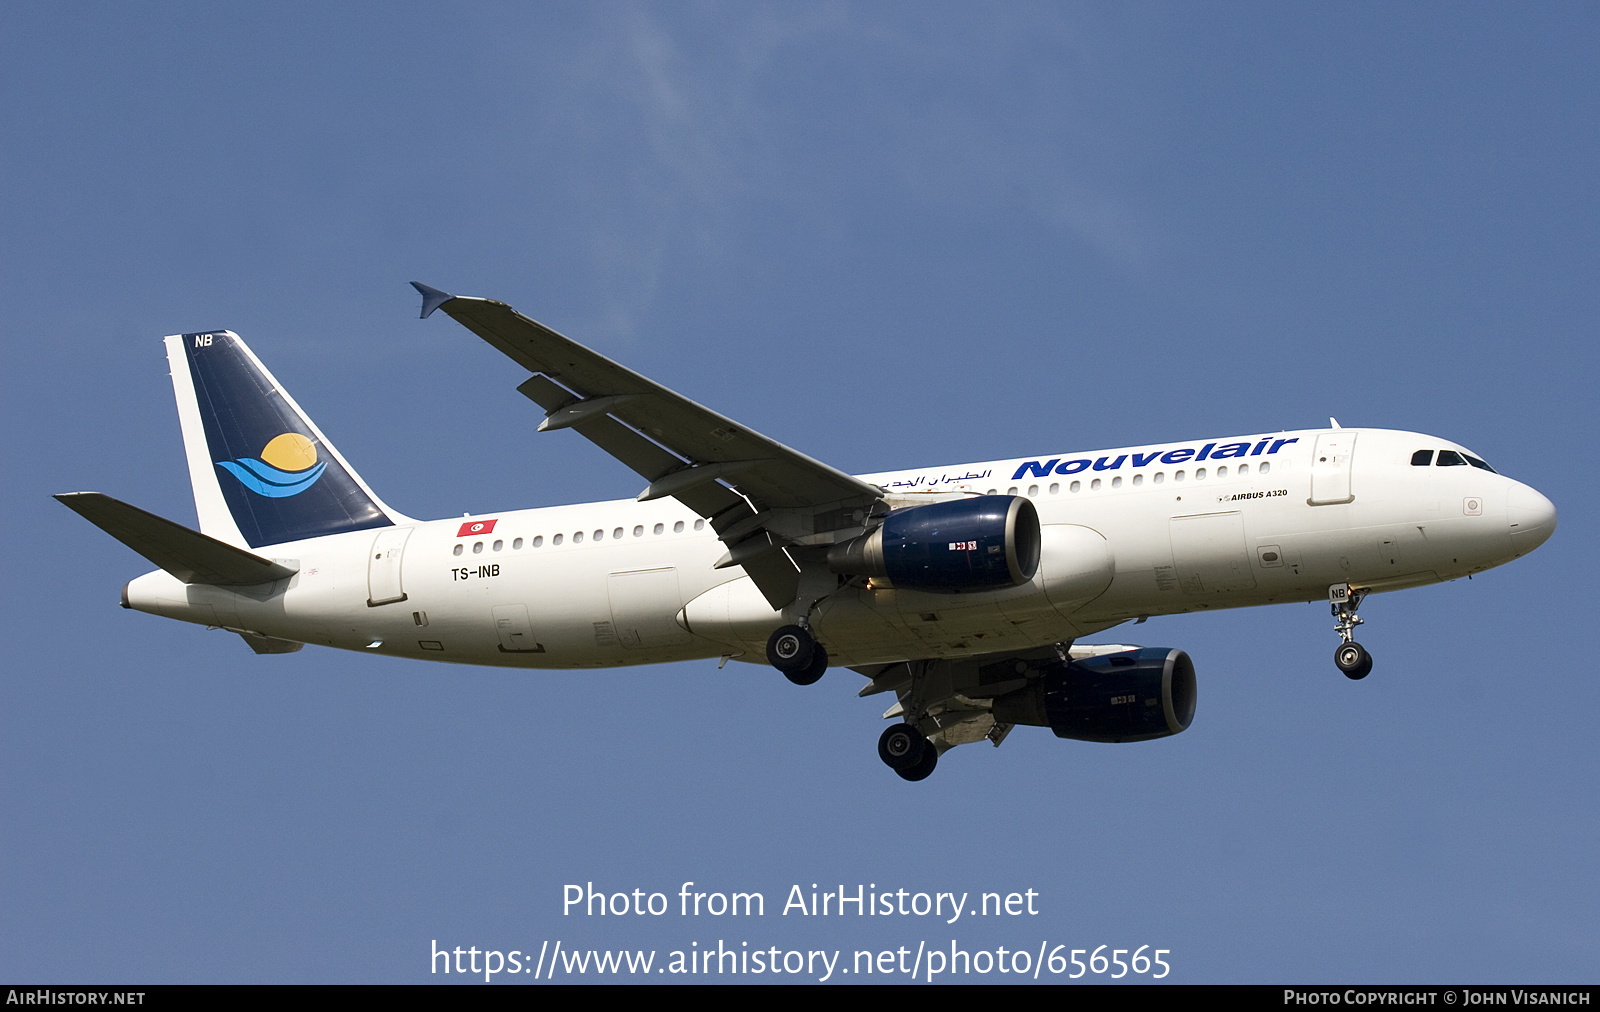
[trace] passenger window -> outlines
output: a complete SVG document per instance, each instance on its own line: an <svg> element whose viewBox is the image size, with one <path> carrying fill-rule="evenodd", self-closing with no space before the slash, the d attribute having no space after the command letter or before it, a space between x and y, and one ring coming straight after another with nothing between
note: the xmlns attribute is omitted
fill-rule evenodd
<svg viewBox="0 0 1600 1012"><path fill-rule="evenodd" d="M1069 488L1071 493L1078 493L1081 489L1081 481L1076 481L1071 482Z"/></svg>
<svg viewBox="0 0 1600 1012"><path fill-rule="evenodd" d="M1198 468L1195 473L1195 480L1204 480L1208 471L1204 468Z"/></svg>
<svg viewBox="0 0 1600 1012"><path fill-rule="evenodd" d="M1187 473L1183 470L1177 470L1174 475L1174 480L1178 482L1184 481Z"/></svg>
<svg viewBox="0 0 1600 1012"><path fill-rule="evenodd" d="M1144 481L1144 477L1142 474L1138 474L1133 477L1132 484L1135 486L1141 486Z"/></svg>
<svg viewBox="0 0 1600 1012"><path fill-rule="evenodd" d="M1090 490L1097 490L1101 488L1101 479L1096 478L1091 481Z"/></svg>
<svg viewBox="0 0 1600 1012"><path fill-rule="evenodd" d="M1027 497L1034 497L1038 495L1039 488L1036 484L1028 487Z"/></svg>
<svg viewBox="0 0 1600 1012"><path fill-rule="evenodd" d="M543 541L543 536L536 536L532 542L532 547L537 548L542 547ZM559 536L556 537L559 539ZM556 542L559 543L559 540Z"/></svg>
<svg viewBox="0 0 1600 1012"><path fill-rule="evenodd" d="M575 532L572 539L574 544L581 544L584 539L584 534L581 532Z"/></svg>
<svg viewBox="0 0 1600 1012"><path fill-rule="evenodd" d="M477 542L473 544L472 550L474 554L478 554L482 552L483 548L483 542Z"/></svg>
<svg viewBox="0 0 1600 1012"><path fill-rule="evenodd" d="M1164 473L1158 471L1153 478L1153 483L1160 484L1164 482Z"/></svg>
<svg viewBox="0 0 1600 1012"><path fill-rule="evenodd" d="M1416 450L1411 457L1411 466L1431 466L1434 452L1432 449Z"/></svg>
<svg viewBox="0 0 1600 1012"><path fill-rule="evenodd" d="M661 523L656 523L653 528L653 534L660 535L664 532L664 525Z"/></svg>
<svg viewBox="0 0 1600 1012"><path fill-rule="evenodd" d="M1018 494L1018 488L1014 486L1008 489L1006 494L1009 495L1014 496Z"/></svg>
<svg viewBox="0 0 1600 1012"><path fill-rule="evenodd" d="M1458 452L1451 450L1443 450L1438 453L1437 466L1466 466L1466 462Z"/></svg>
<svg viewBox="0 0 1600 1012"><path fill-rule="evenodd" d="M986 495L993 495L997 494L997 489L993 488L987 490Z"/></svg>
<svg viewBox="0 0 1600 1012"><path fill-rule="evenodd" d="M454 546L452 554L456 556L463 555L464 545L459 543Z"/></svg>
<svg viewBox="0 0 1600 1012"><path fill-rule="evenodd" d="M592 539L595 541L602 541L604 537L604 530L595 530L592 535Z"/></svg>
<svg viewBox="0 0 1600 1012"><path fill-rule="evenodd" d="M623 528L619 527L614 529L612 535L614 539L618 539L622 538L624 532Z"/></svg>
<svg viewBox="0 0 1600 1012"><path fill-rule="evenodd" d="M518 551L522 549L525 540L519 537L513 540L512 547L514 551Z"/></svg>
<svg viewBox="0 0 1600 1012"><path fill-rule="evenodd" d="M1052 483L1049 487L1049 494L1054 495L1059 494L1060 488L1059 483Z"/></svg>
<svg viewBox="0 0 1600 1012"><path fill-rule="evenodd" d="M1217 468L1216 475L1219 479L1227 477L1228 470L1227 466L1221 466Z"/></svg>
<svg viewBox="0 0 1600 1012"><path fill-rule="evenodd" d="M705 523L704 519L697 519L694 523L694 530L698 531L703 530Z"/></svg>
<svg viewBox="0 0 1600 1012"><path fill-rule="evenodd" d="M502 550L504 546L503 540L496 540L492 546L492 551L498 552Z"/></svg>
<svg viewBox="0 0 1600 1012"><path fill-rule="evenodd" d="M679 521L674 524L673 529L674 533L680 533L684 531L684 525L683 521Z"/></svg>
<svg viewBox="0 0 1600 1012"><path fill-rule="evenodd" d="M1119 488L1123 485L1123 480L1121 476L1117 476L1112 479L1112 488Z"/></svg>
<svg viewBox="0 0 1600 1012"><path fill-rule="evenodd" d="M562 544L564 537L562 534L558 534L553 537L552 542L553 546L558 546Z"/></svg>
<svg viewBox="0 0 1600 1012"><path fill-rule="evenodd" d="M644 533L644 528L641 524L634 527L633 534L634 537L641 537Z"/></svg>
<svg viewBox="0 0 1600 1012"><path fill-rule="evenodd" d="M1238 476L1245 476L1249 474L1249 464L1240 464L1237 471Z"/></svg>
<svg viewBox="0 0 1600 1012"><path fill-rule="evenodd" d="M1264 475L1270 472L1271 468L1270 462L1262 462L1259 466L1258 473Z"/></svg>

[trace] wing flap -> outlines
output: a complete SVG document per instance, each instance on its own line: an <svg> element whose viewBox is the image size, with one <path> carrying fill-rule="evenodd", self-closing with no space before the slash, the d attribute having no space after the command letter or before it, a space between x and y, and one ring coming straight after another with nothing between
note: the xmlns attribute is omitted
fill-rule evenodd
<svg viewBox="0 0 1600 1012"><path fill-rule="evenodd" d="M253 554L101 493L79 492L54 495L56 499L160 568L187 584L246 586L268 583L292 576L297 570Z"/></svg>
<svg viewBox="0 0 1600 1012"><path fill-rule="evenodd" d="M686 461L605 414L601 413L561 427L572 429L652 483L688 466ZM743 505L743 499L725 487L713 482L682 490L674 497L701 516L711 518ZM574 399L571 393L544 376L536 375L519 386L518 390L553 415Z"/></svg>

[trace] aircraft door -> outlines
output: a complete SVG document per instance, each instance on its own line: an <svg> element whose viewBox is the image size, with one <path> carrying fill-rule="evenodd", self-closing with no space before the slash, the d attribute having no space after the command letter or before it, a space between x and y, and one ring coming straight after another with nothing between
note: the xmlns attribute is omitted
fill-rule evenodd
<svg viewBox="0 0 1600 1012"><path fill-rule="evenodd" d="M375 539L369 554L369 595L368 606L373 607L406 600L407 596L403 589L401 579L401 569L404 547L414 528L408 527L389 527L382 530Z"/></svg>
<svg viewBox="0 0 1600 1012"><path fill-rule="evenodd" d="M1312 460L1310 505L1343 504L1354 500L1351 489L1351 471L1356 431L1339 429L1318 435Z"/></svg>

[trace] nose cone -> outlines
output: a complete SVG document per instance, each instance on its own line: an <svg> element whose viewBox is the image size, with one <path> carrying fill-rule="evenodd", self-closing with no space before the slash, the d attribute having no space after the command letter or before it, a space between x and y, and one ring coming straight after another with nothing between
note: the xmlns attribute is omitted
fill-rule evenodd
<svg viewBox="0 0 1600 1012"><path fill-rule="evenodd" d="M1525 555L1541 545L1551 536L1557 525L1556 509L1549 499L1531 487L1518 483L1509 491L1507 502L1507 515L1513 549L1517 556Z"/></svg>

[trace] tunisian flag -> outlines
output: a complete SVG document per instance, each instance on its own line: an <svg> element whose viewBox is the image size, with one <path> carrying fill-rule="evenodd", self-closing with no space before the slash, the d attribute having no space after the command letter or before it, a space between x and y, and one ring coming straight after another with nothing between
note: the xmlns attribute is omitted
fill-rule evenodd
<svg viewBox="0 0 1600 1012"><path fill-rule="evenodd" d="M488 520L474 521L469 521L462 524L457 534L458 539L476 535L486 535L492 533L497 522L497 518Z"/></svg>

